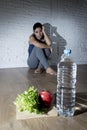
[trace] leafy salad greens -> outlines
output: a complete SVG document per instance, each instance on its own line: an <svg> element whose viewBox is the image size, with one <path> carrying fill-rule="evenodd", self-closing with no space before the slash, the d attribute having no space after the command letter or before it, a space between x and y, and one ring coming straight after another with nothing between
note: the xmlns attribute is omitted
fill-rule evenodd
<svg viewBox="0 0 87 130"><path fill-rule="evenodd" d="M19 111L23 112L21 111L29 111L31 113L35 113L39 114L40 113L44 113L40 111L42 110L39 109L40 102L39 104L39 95L37 89L34 88L34 86L32 86L28 88L29 89L25 91L21 94L19 94L14 102L14 103L19 110Z"/></svg>

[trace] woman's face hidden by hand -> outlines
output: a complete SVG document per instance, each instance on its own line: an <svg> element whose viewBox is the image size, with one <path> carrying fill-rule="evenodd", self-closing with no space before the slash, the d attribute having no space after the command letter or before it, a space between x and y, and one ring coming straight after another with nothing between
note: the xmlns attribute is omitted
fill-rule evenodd
<svg viewBox="0 0 87 130"><path fill-rule="evenodd" d="M41 40L43 36L43 33L41 28L39 27L38 27L34 30L34 34L38 40Z"/></svg>

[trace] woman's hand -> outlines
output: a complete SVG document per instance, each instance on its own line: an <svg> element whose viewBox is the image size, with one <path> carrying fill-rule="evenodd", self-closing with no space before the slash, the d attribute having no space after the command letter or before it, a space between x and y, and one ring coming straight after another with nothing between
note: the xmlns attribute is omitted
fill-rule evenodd
<svg viewBox="0 0 87 130"><path fill-rule="evenodd" d="M42 31L44 35L45 32L45 28L46 27L42 26Z"/></svg>

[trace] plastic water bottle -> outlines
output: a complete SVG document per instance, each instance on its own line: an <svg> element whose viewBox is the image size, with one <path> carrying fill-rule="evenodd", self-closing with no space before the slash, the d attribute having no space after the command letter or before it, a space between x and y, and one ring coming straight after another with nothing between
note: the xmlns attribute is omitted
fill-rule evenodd
<svg viewBox="0 0 87 130"><path fill-rule="evenodd" d="M75 111L75 101L76 93L75 95L76 91L76 81L77 67L76 63L74 63L70 57L71 51L69 48L68 50L64 50L64 54L63 54L61 59L57 66L57 87L56 100L56 104L58 115L69 116L73 116Z"/></svg>

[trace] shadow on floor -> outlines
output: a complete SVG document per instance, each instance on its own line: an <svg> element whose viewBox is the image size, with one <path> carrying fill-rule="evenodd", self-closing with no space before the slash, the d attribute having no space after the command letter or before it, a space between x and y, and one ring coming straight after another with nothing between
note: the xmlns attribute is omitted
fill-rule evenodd
<svg viewBox="0 0 87 130"><path fill-rule="evenodd" d="M74 116L87 112L87 92L83 93L85 92L81 93L76 93L76 101L75 112ZM54 102L55 108L56 106L56 92L54 95L55 99Z"/></svg>
<svg viewBox="0 0 87 130"><path fill-rule="evenodd" d="M75 115L81 114L85 112L87 112L87 92L82 92L84 93L77 93L76 96L76 104L75 111Z"/></svg>

